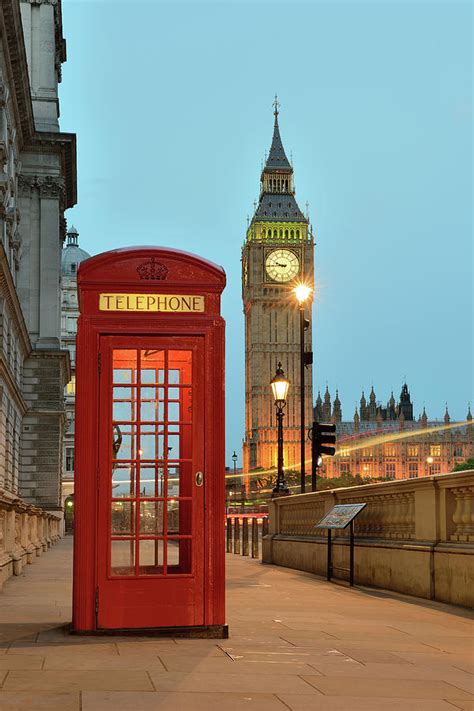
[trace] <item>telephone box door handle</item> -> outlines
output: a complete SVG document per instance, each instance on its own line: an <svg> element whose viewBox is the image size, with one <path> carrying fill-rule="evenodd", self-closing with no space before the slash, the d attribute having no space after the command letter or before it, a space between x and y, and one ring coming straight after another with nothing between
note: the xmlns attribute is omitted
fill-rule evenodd
<svg viewBox="0 0 474 711"><path fill-rule="evenodd" d="M203 472L199 471L197 472L196 473L195 478L196 486L200 486L199 487L203 485L204 476Z"/></svg>

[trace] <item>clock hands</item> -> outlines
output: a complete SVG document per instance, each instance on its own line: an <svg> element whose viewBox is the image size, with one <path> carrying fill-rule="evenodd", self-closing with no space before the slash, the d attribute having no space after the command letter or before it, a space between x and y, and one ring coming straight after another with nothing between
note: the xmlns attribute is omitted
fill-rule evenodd
<svg viewBox="0 0 474 711"><path fill-rule="evenodd" d="M287 264L284 264L276 262L276 266L283 268L286 268L287 266Z"/></svg>

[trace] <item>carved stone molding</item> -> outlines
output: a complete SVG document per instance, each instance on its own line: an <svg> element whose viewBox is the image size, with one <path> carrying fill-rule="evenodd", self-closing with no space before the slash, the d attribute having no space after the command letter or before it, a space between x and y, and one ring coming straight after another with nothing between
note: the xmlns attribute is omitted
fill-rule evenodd
<svg viewBox="0 0 474 711"><path fill-rule="evenodd" d="M60 199L64 199L65 195L65 183L64 178L57 176L45 176L27 175L21 174L18 179L18 184L19 194L22 196L26 196L30 195L37 190L42 197L54 197Z"/></svg>
<svg viewBox="0 0 474 711"><path fill-rule="evenodd" d="M59 2L59 0L22 0L22 2L27 2L28 4L35 5L40 5L44 4L45 5L49 4L50 5L57 6Z"/></svg>

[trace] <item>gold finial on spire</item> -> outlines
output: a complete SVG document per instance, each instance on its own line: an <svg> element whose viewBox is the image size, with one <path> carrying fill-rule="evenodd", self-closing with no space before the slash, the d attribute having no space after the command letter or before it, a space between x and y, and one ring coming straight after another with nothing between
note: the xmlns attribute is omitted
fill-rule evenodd
<svg viewBox="0 0 474 711"><path fill-rule="evenodd" d="M275 94L275 98L273 103L275 120L277 120L279 112L280 103L278 100L277 94Z"/></svg>

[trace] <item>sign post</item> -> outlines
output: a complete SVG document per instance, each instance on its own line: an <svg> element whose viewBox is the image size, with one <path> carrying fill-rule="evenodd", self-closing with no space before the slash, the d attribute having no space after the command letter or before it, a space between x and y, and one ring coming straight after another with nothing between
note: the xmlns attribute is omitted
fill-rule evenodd
<svg viewBox="0 0 474 711"><path fill-rule="evenodd" d="M328 537L327 564L327 580L330 582L334 568L332 561L332 537L331 533L332 529L344 529L350 524L349 569L345 568L337 568L349 572L349 583L351 587L354 585L354 520L366 506L366 503L357 503L353 504L339 504L334 506L315 526L315 528L326 528Z"/></svg>

